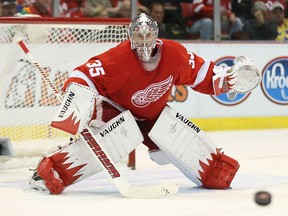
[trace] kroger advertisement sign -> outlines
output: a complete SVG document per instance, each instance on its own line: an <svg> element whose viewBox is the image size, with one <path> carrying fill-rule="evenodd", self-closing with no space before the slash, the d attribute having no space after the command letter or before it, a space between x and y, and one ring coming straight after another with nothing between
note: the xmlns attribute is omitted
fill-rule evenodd
<svg viewBox="0 0 288 216"><path fill-rule="evenodd" d="M283 105L287 105L288 103L288 57L278 57L278 58L271 60L264 68L262 72L263 77L262 80L261 86L264 93L268 99L277 104Z"/></svg>

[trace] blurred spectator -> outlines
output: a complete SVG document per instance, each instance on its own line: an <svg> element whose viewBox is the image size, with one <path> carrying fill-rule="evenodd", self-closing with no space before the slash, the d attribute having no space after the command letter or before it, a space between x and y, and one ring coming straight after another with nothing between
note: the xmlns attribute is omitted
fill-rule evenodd
<svg viewBox="0 0 288 216"><path fill-rule="evenodd" d="M1 6L2 10L1 15L3 17L12 17L16 15L17 11L17 1L15 0L1 0Z"/></svg>
<svg viewBox="0 0 288 216"><path fill-rule="evenodd" d="M82 8L83 8L85 4L85 0L61 0L60 3L60 16L65 17L82 17L84 16L82 12Z"/></svg>
<svg viewBox="0 0 288 216"><path fill-rule="evenodd" d="M284 17L287 18L288 18L288 0L285 0L284 13Z"/></svg>
<svg viewBox="0 0 288 216"><path fill-rule="evenodd" d="M152 18L157 22L159 29L159 37L162 38L172 38L172 34L168 28L168 24L167 26L164 22L165 11L164 10L164 4L159 2L155 2L150 5L149 11L151 18Z"/></svg>
<svg viewBox="0 0 288 216"><path fill-rule="evenodd" d="M187 30L192 36L194 38L200 37L201 40L211 40L213 35L213 6L211 1L210 3L206 0L201 1L203 0L197 1L198 0L193 0L192 3L180 3L181 5L182 14L183 18L187 18L188 22L187 23Z"/></svg>
<svg viewBox="0 0 288 216"><path fill-rule="evenodd" d="M118 3L117 7L112 8L108 9L108 16L111 18L131 18L131 4L130 0L125 0Z"/></svg>
<svg viewBox="0 0 288 216"><path fill-rule="evenodd" d="M191 6L191 10L190 14L191 20L190 26L188 30L193 36L199 34L201 40L212 40L213 34L214 2L211 0L194 0ZM221 0L221 27L222 37L224 36L230 38L234 37L232 35L241 31L243 25L241 19L237 17L231 10L231 5L230 0Z"/></svg>
<svg viewBox="0 0 288 216"><path fill-rule="evenodd" d="M278 34L277 31L277 25L276 21L271 19L270 12L268 9L267 5L261 1L255 1L252 6L251 11L254 17L246 22L243 27L241 35L241 39L246 40L275 40Z"/></svg>
<svg viewBox="0 0 288 216"><path fill-rule="evenodd" d="M37 15L43 17L52 17L52 0L34 0L34 2L28 6L23 8L20 12L20 14L25 15L29 14L30 15Z"/></svg>
<svg viewBox="0 0 288 216"><path fill-rule="evenodd" d="M286 3L284 3L288 0L252 0L253 4L255 1L261 1L265 3L268 8L268 10L272 11L271 10L272 8L272 4L275 2L280 2L284 7L285 9Z"/></svg>
<svg viewBox="0 0 288 216"><path fill-rule="evenodd" d="M275 20L276 20L277 24L278 35L276 39L278 41L288 41L288 19L285 19L284 16L284 6L279 2L274 2L271 7L271 18Z"/></svg>
<svg viewBox="0 0 288 216"><path fill-rule="evenodd" d="M252 19L253 18L253 14L251 12L251 8L253 4L252 0L231 0L231 9L234 14L241 19L241 20L243 24L248 20Z"/></svg>
<svg viewBox="0 0 288 216"><path fill-rule="evenodd" d="M108 15L108 17L113 18L131 18L131 1L129 0L118 1L118 6L113 8L109 8L107 9ZM149 14L147 13L149 12L148 8L142 5L138 2L137 9L138 14L143 13Z"/></svg>
<svg viewBox="0 0 288 216"><path fill-rule="evenodd" d="M183 20L181 20L181 14L180 5L180 1L178 0L139 0L139 2L143 5L149 9L154 2L159 2L163 4L164 6L165 15L164 22L167 23L175 24L179 24L179 21L183 26Z"/></svg>
<svg viewBox="0 0 288 216"><path fill-rule="evenodd" d="M272 11L271 10L272 8L272 4L275 2L280 2L284 7L284 12L285 12L284 16L288 15L287 7L288 5L288 0L250 0L253 2L257 1L261 1L265 3L268 8L268 10ZM287 18L288 18L288 17L284 17Z"/></svg>
<svg viewBox="0 0 288 216"><path fill-rule="evenodd" d="M113 7L117 7L119 1L117 0L110 0L110 2L112 6Z"/></svg>
<svg viewBox="0 0 288 216"><path fill-rule="evenodd" d="M235 35L241 32L243 25L242 20L233 13L231 8L231 4L230 0L221 0L221 29L222 37L226 36L229 39L234 39Z"/></svg>
<svg viewBox="0 0 288 216"><path fill-rule="evenodd" d="M86 0L85 6L84 7L82 11L83 15L86 17L108 17L108 14L107 9L112 7L110 0Z"/></svg>
<svg viewBox="0 0 288 216"><path fill-rule="evenodd" d="M164 8L164 4L160 2L154 2L150 5L149 9L149 13L151 18L153 18L159 25L159 23L163 23L165 14Z"/></svg>
<svg viewBox="0 0 288 216"><path fill-rule="evenodd" d="M251 14L251 9L254 2L258 0L231 0L232 7L232 11L235 13L237 17L241 18L242 22L244 23L248 20L252 19L254 17L252 13ZM286 5L288 4L288 0L259 0L263 2L264 2L270 11L271 11L272 4L275 2L280 2L284 7L284 11L287 11L287 15L288 15L288 11Z"/></svg>
<svg viewBox="0 0 288 216"><path fill-rule="evenodd" d="M18 5L22 7L24 7L28 6L32 4L34 0L18 0Z"/></svg>
<svg viewBox="0 0 288 216"><path fill-rule="evenodd" d="M140 3L146 7L149 8L151 7L151 4L155 2L155 0L139 0ZM166 0L159 1L161 0L157 0L157 2L163 3L164 5L165 1Z"/></svg>
<svg viewBox="0 0 288 216"><path fill-rule="evenodd" d="M180 27L174 23L166 23L165 20L165 7L163 3L159 2L154 2L150 5L149 9L149 13L152 18L158 23L159 29L159 36L160 38L177 39L184 39L186 34L186 32L184 28L182 29L178 28Z"/></svg>
<svg viewBox="0 0 288 216"><path fill-rule="evenodd" d="M17 8L17 12L20 12L23 8L28 6L32 4L34 1L35 0L18 0L17 3L18 1ZM19 13L16 14L19 15Z"/></svg>

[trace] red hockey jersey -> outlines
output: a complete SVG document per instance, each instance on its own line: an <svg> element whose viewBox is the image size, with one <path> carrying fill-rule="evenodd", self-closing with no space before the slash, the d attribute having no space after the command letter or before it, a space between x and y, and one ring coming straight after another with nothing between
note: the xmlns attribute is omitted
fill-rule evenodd
<svg viewBox="0 0 288 216"><path fill-rule="evenodd" d="M206 94L214 94L212 81L214 62L202 58L191 52L187 52L186 48L176 41L161 39L163 43L162 48L162 56L158 67L152 71L147 71L142 68L137 56L130 46L130 41L126 41L102 54L93 57L85 63L74 70L74 75L70 77L64 85L64 90L70 82L77 82L91 87L95 87L100 95L116 103L125 109L129 110L136 118L150 120L156 120L159 115L166 104L173 85L185 85L190 87L196 91Z"/></svg>

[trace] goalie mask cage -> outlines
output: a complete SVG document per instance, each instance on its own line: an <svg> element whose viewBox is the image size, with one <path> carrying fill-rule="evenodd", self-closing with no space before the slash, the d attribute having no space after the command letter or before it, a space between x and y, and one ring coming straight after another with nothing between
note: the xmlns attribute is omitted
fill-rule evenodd
<svg viewBox="0 0 288 216"><path fill-rule="evenodd" d="M40 75L16 43L17 39L21 36L37 60L48 74L50 79L56 88L60 91L64 82L75 67L84 63L91 57L101 53L127 39L128 39L127 30L129 19L63 18L13 18L0 18L0 87L0 137L6 137L10 139L16 156L39 156L47 153L69 142L69 136L65 133L51 127L50 124L60 104L47 84L42 80ZM131 152L127 163L131 168L135 168L135 152Z"/></svg>

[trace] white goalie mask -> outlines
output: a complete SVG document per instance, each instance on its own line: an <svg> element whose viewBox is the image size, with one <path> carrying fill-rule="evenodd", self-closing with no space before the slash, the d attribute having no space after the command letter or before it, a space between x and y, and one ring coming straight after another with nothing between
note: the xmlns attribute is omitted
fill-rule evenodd
<svg viewBox="0 0 288 216"><path fill-rule="evenodd" d="M148 62L151 59L153 50L155 48L159 30L156 21L155 21L144 13L142 13L136 17L130 24L128 29L128 33L131 43L131 49L135 50L137 54L139 59L144 62Z"/></svg>

